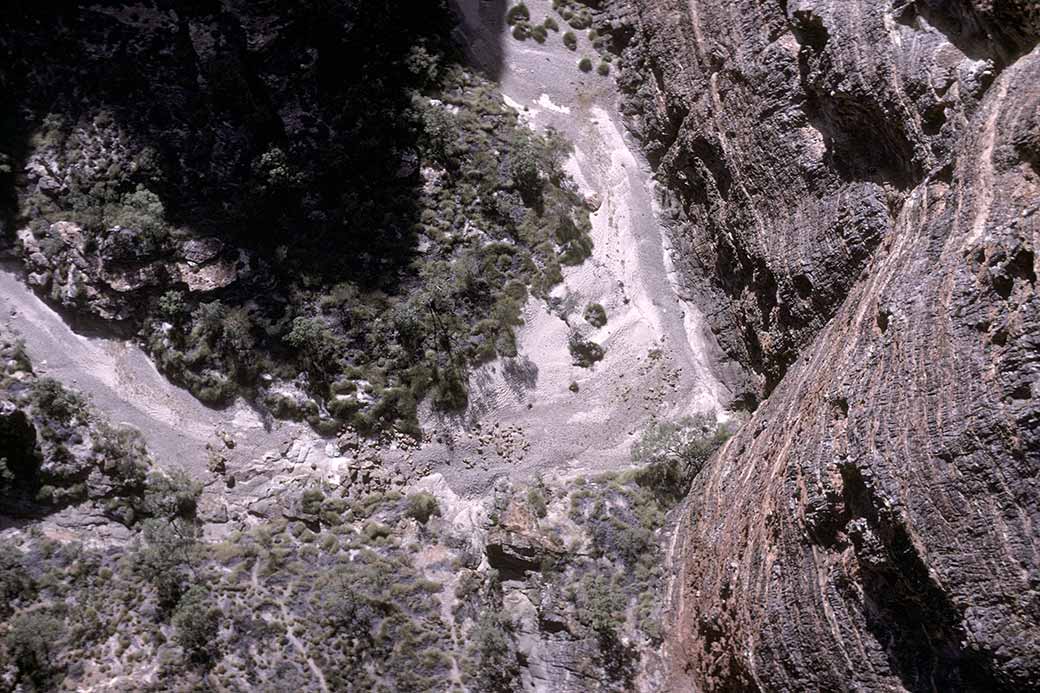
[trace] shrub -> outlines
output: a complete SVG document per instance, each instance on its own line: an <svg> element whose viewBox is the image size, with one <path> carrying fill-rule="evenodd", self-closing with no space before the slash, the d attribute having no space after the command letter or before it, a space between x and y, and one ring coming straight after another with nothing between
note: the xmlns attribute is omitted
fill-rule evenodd
<svg viewBox="0 0 1040 693"><path fill-rule="evenodd" d="M610 65L606 62L600 62L597 68L598 74L605 76L609 75L610 71Z"/></svg>
<svg viewBox="0 0 1040 693"><path fill-rule="evenodd" d="M367 543L371 543L377 540L391 536L392 532L391 528L378 522L370 521L365 524L362 531L362 537Z"/></svg>
<svg viewBox="0 0 1040 693"><path fill-rule="evenodd" d="M564 44L569 50L574 51L577 49L577 37L572 31L568 31L563 34L562 39Z"/></svg>
<svg viewBox="0 0 1040 693"><path fill-rule="evenodd" d="M525 3L521 2L509 9L506 14L506 20L508 24L512 26L520 22L526 22L530 20L530 12Z"/></svg>
<svg viewBox="0 0 1040 693"><path fill-rule="evenodd" d="M166 318L175 322L183 318L187 311L187 307L183 299L183 292L175 290L166 291L159 299L158 306L161 315Z"/></svg>
<svg viewBox="0 0 1040 693"><path fill-rule="evenodd" d="M550 30L555 32L559 32L559 25L554 18L550 17L546 17L543 24L546 30Z"/></svg>
<svg viewBox="0 0 1040 693"><path fill-rule="evenodd" d="M708 413L683 418L676 421L657 422L644 431L639 441L632 446L632 461L645 466L634 475L638 484L651 490L661 497L674 501L683 498L688 492L693 480L713 453L731 436L729 428L719 424L714 414Z"/></svg>
<svg viewBox="0 0 1040 693"><path fill-rule="evenodd" d="M613 633L623 623L626 603L625 597L614 581L601 574L582 580L576 593L576 603L579 619L587 626L600 633Z"/></svg>
<svg viewBox="0 0 1040 693"><path fill-rule="evenodd" d="M323 492L317 488L312 488L304 491L301 497L301 510L303 514L313 516L319 514L324 498Z"/></svg>
<svg viewBox="0 0 1040 693"><path fill-rule="evenodd" d="M420 492L408 496L405 514L423 524L427 523L431 516L436 515L440 516L440 509L436 497L427 492Z"/></svg>
<svg viewBox="0 0 1040 693"><path fill-rule="evenodd" d="M510 160L510 173L514 184L520 192L525 201L538 197L542 186L539 157L534 145L525 140L519 143L512 154Z"/></svg>
<svg viewBox="0 0 1040 693"><path fill-rule="evenodd" d="M527 494L527 498L528 504L538 518L545 518L547 515L547 502L544 494L540 488L536 487L532 487Z"/></svg>
<svg viewBox="0 0 1040 693"><path fill-rule="evenodd" d="M58 381L51 378L43 378L32 384L32 402L44 416L54 419L64 424L70 423L73 418L84 419L87 413L87 400L79 394L66 388Z"/></svg>
<svg viewBox="0 0 1040 693"><path fill-rule="evenodd" d="M593 67L592 63L590 59L586 57L581 59L578 64L579 69L583 72L587 73L592 71Z"/></svg>
<svg viewBox="0 0 1040 693"><path fill-rule="evenodd" d="M605 310L601 304L597 303L590 303L585 308L583 316L585 320L596 328L600 328L607 324L607 315Z"/></svg>
<svg viewBox="0 0 1040 693"><path fill-rule="evenodd" d="M153 240L157 240L166 234L167 228L164 219L164 205L156 194L145 188L139 186L135 192L124 195L121 199L120 206L106 212L105 222L109 226L118 226L143 232Z"/></svg>
<svg viewBox="0 0 1040 693"><path fill-rule="evenodd" d="M568 346L574 365L585 368L589 368L594 364L604 358L605 352L601 346L591 341L585 339L576 333L572 333L569 339Z"/></svg>
<svg viewBox="0 0 1040 693"><path fill-rule="evenodd" d="M547 38L547 32L546 28L542 25L537 25L531 29L530 33L532 38L537 42L541 44L545 42Z"/></svg>

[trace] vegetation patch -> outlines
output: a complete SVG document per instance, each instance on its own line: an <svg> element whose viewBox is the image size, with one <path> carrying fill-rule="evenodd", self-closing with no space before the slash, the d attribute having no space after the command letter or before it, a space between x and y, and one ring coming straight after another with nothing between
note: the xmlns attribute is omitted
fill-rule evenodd
<svg viewBox="0 0 1040 693"><path fill-rule="evenodd" d="M358 14L357 25L372 30L361 61L379 61L380 81L344 82L351 89L327 112L315 103L314 132L351 133L347 142L250 142L250 159L228 164L213 175L235 172L234 195L227 184L219 202L184 198L211 193L173 180L185 154L175 148L148 145L127 129L140 112L73 100L76 111L33 115L29 158L49 165L69 185L20 189L20 216L53 271L47 290L77 310L120 319L136 329L162 372L206 403L223 407L242 394L277 417L305 420L326 434L348 426L367 433L401 432L418 436L417 405L427 396L441 410L458 411L468 404L468 374L475 365L516 353L515 331L526 299L545 296L562 278L560 266L582 262L591 251L590 224L582 197L561 167L570 146L557 133L537 134L525 126L491 83L461 65L442 3L433 3L403 18L374 6ZM530 9L520 3L510 6L507 17L516 36L544 41L556 22L531 23ZM82 263L105 268L89 285L64 291L54 282Z"/></svg>
<svg viewBox="0 0 1040 693"><path fill-rule="evenodd" d="M603 306L598 303L589 303L584 310L583 317L588 323L597 328L601 328L607 324L607 315Z"/></svg>
<svg viewBox="0 0 1040 693"><path fill-rule="evenodd" d="M585 368L588 368L604 358L605 354L603 347L591 341L586 339L575 332L569 337L568 346L574 365Z"/></svg>

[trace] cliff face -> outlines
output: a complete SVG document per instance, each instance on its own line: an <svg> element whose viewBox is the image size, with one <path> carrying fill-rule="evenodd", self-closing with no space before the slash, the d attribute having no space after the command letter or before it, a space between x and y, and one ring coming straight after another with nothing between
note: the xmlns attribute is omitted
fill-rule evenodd
<svg viewBox="0 0 1040 693"><path fill-rule="evenodd" d="M682 566L672 638L678 678L709 690L993 690L1022 688L1040 679L1040 577L1037 474L1040 470L1040 423L1036 291L1040 149L1040 16L1029 2L872 2L661 0L606 4L614 41L624 52L622 85L632 96L625 108L669 188L680 250L690 282L724 347L748 368L747 399L767 396L747 426L706 469L692 493L679 544Z"/></svg>

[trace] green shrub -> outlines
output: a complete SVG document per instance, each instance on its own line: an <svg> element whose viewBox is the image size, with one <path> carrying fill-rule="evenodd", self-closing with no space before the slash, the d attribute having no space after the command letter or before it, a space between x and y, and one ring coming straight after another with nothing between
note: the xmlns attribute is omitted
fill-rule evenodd
<svg viewBox="0 0 1040 693"><path fill-rule="evenodd" d="M590 324L597 328L600 328L606 325L608 321L606 312L603 306L598 303L589 303L586 307L583 314L584 319Z"/></svg>
<svg viewBox="0 0 1040 693"><path fill-rule="evenodd" d="M559 32L559 25L554 18L550 17L546 17L543 24L546 30L550 30L555 32Z"/></svg>
<svg viewBox="0 0 1040 693"><path fill-rule="evenodd" d="M624 623L626 600L624 595L614 580L602 575L596 575L582 580L576 591L575 598L579 620L587 626L600 633L612 633Z"/></svg>
<svg viewBox="0 0 1040 693"><path fill-rule="evenodd" d="M562 39L564 44L569 50L574 51L576 50L578 44L576 35L572 31L568 31L563 34Z"/></svg>
<svg viewBox="0 0 1040 693"><path fill-rule="evenodd" d="M427 492L420 492L408 496L405 514L423 524L427 523L432 515L441 515L438 502L435 496Z"/></svg>
<svg viewBox="0 0 1040 693"><path fill-rule="evenodd" d="M656 422L645 430L632 449L632 460L643 467L635 473L635 481L640 485L649 489L659 496L674 502L686 496L693 480L713 453L730 437L731 433L727 426L719 424L713 413L687 417L674 421Z"/></svg>
<svg viewBox="0 0 1040 693"><path fill-rule="evenodd" d="M545 518L547 515L547 502L544 494L540 488L536 487L532 487L527 494L527 503L538 518Z"/></svg>
<svg viewBox="0 0 1040 693"><path fill-rule="evenodd" d="M391 528L386 525L374 521L370 521L365 524L362 531L362 538L368 543L372 543L379 539L388 538L392 533Z"/></svg>
<svg viewBox="0 0 1040 693"><path fill-rule="evenodd" d="M521 2L516 5L510 7L506 14L506 23L512 26L520 22L526 22L530 20L530 12L525 3Z"/></svg>
<svg viewBox="0 0 1040 693"><path fill-rule="evenodd" d="M587 73L592 71L593 67L592 61L586 57L580 60L578 64L579 69L583 72Z"/></svg>
<svg viewBox="0 0 1040 693"><path fill-rule="evenodd" d="M32 384L32 402L44 416L54 419L64 424L68 424L74 419L85 420L88 412L87 400L80 394L66 388L57 380L50 378L41 378Z"/></svg>
<svg viewBox="0 0 1040 693"><path fill-rule="evenodd" d="M546 28L542 25L537 25L532 28L530 32L532 38L537 42L541 44L545 42L547 38L547 32Z"/></svg>
<svg viewBox="0 0 1040 693"><path fill-rule="evenodd" d="M301 496L301 509L304 514L309 515L318 515L321 510L322 504L325 498L323 492L317 488L311 488L304 491Z"/></svg>
<svg viewBox="0 0 1040 693"><path fill-rule="evenodd" d="M154 241L159 240L166 235L168 231L164 218L164 206L158 195L143 187L139 186L135 192L126 194L121 198L120 205L106 210L105 222L107 226L118 226L143 232Z"/></svg>
<svg viewBox="0 0 1040 693"><path fill-rule="evenodd" d="M183 299L183 292L175 290L166 291L159 299L158 306L161 315L172 321L176 322L185 316L187 312L187 307Z"/></svg>
<svg viewBox="0 0 1040 693"><path fill-rule="evenodd" d="M600 62L597 68L597 72L602 76L607 76L610 72L610 66L606 61Z"/></svg>
<svg viewBox="0 0 1040 693"><path fill-rule="evenodd" d="M585 339L576 333L572 333L568 342L568 347L572 357L573 364L580 367L588 368L597 362L603 359L605 355L604 349L599 345L591 341Z"/></svg>

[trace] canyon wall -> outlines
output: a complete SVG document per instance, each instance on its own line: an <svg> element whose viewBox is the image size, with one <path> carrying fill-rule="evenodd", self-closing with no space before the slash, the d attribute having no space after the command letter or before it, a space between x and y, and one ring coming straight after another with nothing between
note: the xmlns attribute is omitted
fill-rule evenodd
<svg viewBox="0 0 1040 693"><path fill-rule="evenodd" d="M1013 690L1040 681L1040 562L1038 556L1040 437L1036 284L1040 171L1040 7L1023 1L888 2L797 0L661 0L642 2L606 1L603 25L624 57L619 80L629 96L623 108L664 184L687 282L724 349L745 367L744 399L755 415L705 470L690 496L678 546L681 568L671 640L676 689L740 690Z"/></svg>

